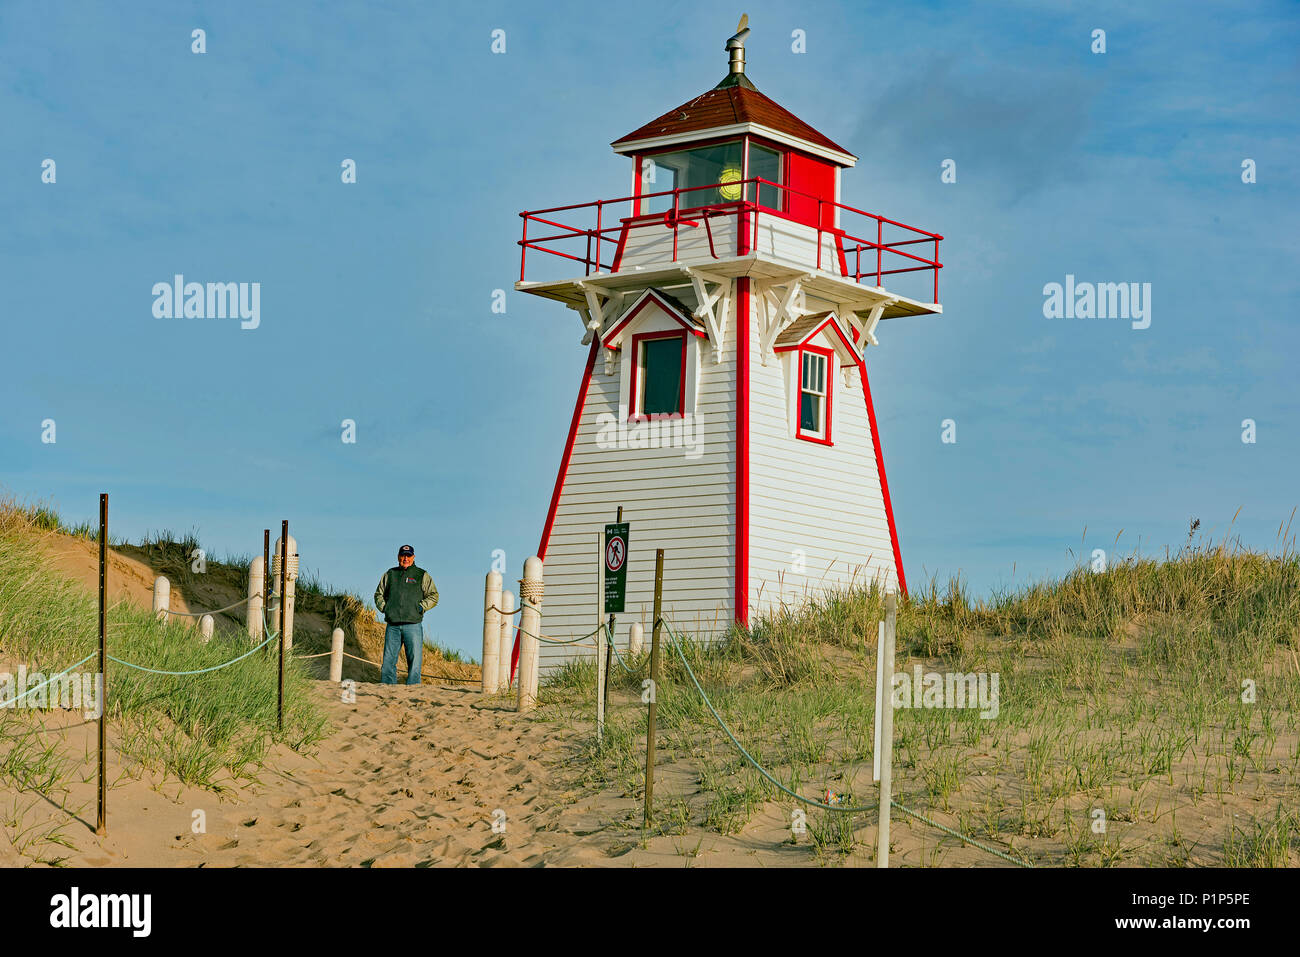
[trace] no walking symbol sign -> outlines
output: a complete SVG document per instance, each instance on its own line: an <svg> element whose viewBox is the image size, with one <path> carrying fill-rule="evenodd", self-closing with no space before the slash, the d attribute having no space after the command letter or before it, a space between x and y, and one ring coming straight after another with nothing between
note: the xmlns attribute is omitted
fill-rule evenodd
<svg viewBox="0 0 1300 957"><path fill-rule="evenodd" d="M604 584L604 610L607 614L624 612L626 588L626 575L628 551L629 523L605 524L604 539Z"/></svg>

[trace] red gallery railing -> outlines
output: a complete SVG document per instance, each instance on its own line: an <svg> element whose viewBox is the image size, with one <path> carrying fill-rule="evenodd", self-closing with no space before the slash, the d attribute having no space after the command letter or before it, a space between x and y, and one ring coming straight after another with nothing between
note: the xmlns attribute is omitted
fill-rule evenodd
<svg viewBox="0 0 1300 957"><path fill-rule="evenodd" d="M748 179L577 204L519 213L523 221L520 281L527 279L529 249L581 263L585 273L614 271L616 255L633 229L661 226L673 230L672 262L679 260L678 237L681 228L705 228L712 258L718 259L741 254L739 247L756 234L760 215L780 218L814 228L812 224L747 199L693 206L683 205L683 196L705 190L733 190L758 193L760 186L781 191L787 202L794 196L816 206L816 267L822 269L824 236L834 237L839 261L829 270L860 283L870 276L878 287L885 276L929 270L932 274L933 302L938 302L938 276L943 264L938 259L938 245L943 236L842 204L798 191L756 176ZM737 219L737 249L717 249L710 220L733 216ZM864 218L875 238L855 235L843 226L845 214ZM643 202L662 197L672 197L672 207L660 213L638 213ZM898 247L933 243L932 258L926 258ZM607 225L610 208L626 204L632 214ZM530 224L560 230L550 234L529 237ZM839 210L841 227L824 225L834 212ZM579 226L559 221L560 214L570 221L578 216L588 224Z"/></svg>

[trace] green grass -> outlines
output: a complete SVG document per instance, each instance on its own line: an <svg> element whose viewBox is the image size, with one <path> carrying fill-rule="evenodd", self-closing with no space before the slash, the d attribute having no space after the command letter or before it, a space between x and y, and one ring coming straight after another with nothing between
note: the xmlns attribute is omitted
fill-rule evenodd
<svg viewBox="0 0 1300 957"><path fill-rule="evenodd" d="M957 580L942 589L932 580L899 605L896 670L988 672L1000 675L1000 714L986 721L973 711L949 709L895 710L894 763L895 799L973 837L1044 864L1090 866L1300 864L1295 819L1282 809L1300 806L1300 565L1288 544L1277 556L1216 543L1190 544L1166 560L1128 557L1097 573L1081 567L1062 578L974 602ZM687 644L688 661L733 732L779 780L808 797L829 789L874 801L871 777L876 633L885 598L876 588L857 588L777 611L711 645ZM658 763L691 769L693 786L663 793L674 833L699 831L734 835L771 801L788 813L795 805L742 761L705 710L673 650L664 644L658 700ZM617 702L607 715L605 748L589 745L578 782L642 799L646 710L639 702L643 660L632 677L615 667L611 679ZM809 810L807 839L812 862L862 861L874 843L874 815L849 816ZM595 668L589 659L558 671L542 690L543 714L571 724L588 741ZM961 843L909 821L923 840L925 863L942 864ZM1092 810L1106 810L1107 831L1092 831ZM1237 823L1227 830L1203 822L1227 814ZM1245 680L1255 683L1255 701L1241 701Z"/></svg>
<svg viewBox="0 0 1300 957"><path fill-rule="evenodd" d="M155 771L185 784L217 789L253 777L275 742L300 750L321 739L328 731L324 716L309 697L309 680L294 663L285 672L284 731L277 731L277 672L275 658L257 653L233 665L206 674L178 677L149 674L110 662L107 671L107 720L118 733L118 750L134 768ZM24 663L29 671L58 672L98 649L96 596L59 577L32 542L32 530L55 528L48 517L21 510L0 508L0 655L12 667ZM194 625L184 618L161 624L149 612L118 603L107 610L107 643L110 656L163 671L194 671L227 662L250 649L246 641L219 634L207 645L199 642ZM66 798L66 782L75 762L58 750L56 735L39 733L29 709L0 709L0 781L24 793L42 795L60 805ZM76 670L89 675L97 671L97 657Z"/></svg>

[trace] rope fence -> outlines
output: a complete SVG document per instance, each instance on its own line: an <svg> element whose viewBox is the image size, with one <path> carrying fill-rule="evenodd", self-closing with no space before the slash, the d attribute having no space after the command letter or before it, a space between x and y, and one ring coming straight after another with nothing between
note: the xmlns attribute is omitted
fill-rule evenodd
<svg viewBox="0 0 1300 957"><path fill-rule="evenodd" d="M222 608L209 611L189 612L172 611L169 607L166 611L167 616L188 617L199 618L205 615L213 615L220 614L238 607L247 603L255 598L259 599L263 597L259 592L258 594L248 596L236 602Z"/></svg>
<svg viewBox="0 0 1300 957"><path fill-rule="evenodd" d="M279 637L278 634L270 636L260 644L240 656L218 665L207 668L187 671L167 671L154 669L122 660L111 655L107 656L111 661L132 669L153 674L168 676L189 676L203 674L221 670L247 658Z"/></svg>
<svg viewBox="0 0 1300 957"><path fill-rule="evenodd" d="M478 683L482 679L476 678L455 678L447 676L442 676L430 675L420 671L421 678L426 678L437 681L444 681L462 683ZM343 651L343 656L361 662L368 664L382 671L382 665L361 657ZM409 675L410 671L406 668L399 668L396 670L400 673Z"/></svg>
<svg viewBox="0 0 1300 957"><path fill-rule="evenodd" d="M12 699L0 704L0 708L7 708L15 706L18 701L57 680L91 659L97 656L98 652L93 652L84 658L47 679L47 680L26 690Z"/></svg>
<svg viewBox="0 0 1300 957"><path fill-rule="evenodd" d="M833 805L807 798L790 789L777 779L752 756L741 744L726 724L704 691L687 660L675 631L666 619L661 619L667 631L669 639L701 699L724 733L744 759L748 762L767 780L785 794L807 805L823 810L847 814L871 812L878 809L878 803L864 806L855 806Z"/></svg>
<svg viewBox="0 0 1300 957"><path fill-rule="evenodd" d="M879 801L869 805L847 807L842 805L832 805L806 798L781 783L748 752L733 734L704 691L685 655L675 630L666 618L660 618L669 636L669 643L675 648L685 670L701 699L723 732L743 758L748 762L766 779L784 793L804 804L823 810L850 814L871 812L879 809ZM890 805L916 821L926 824L968 845L984 851L1014 865L1025 868L1034 868L1033 863L1013 857L1002 851L965 834L934 821L929 818L891 798Z"/></svg>

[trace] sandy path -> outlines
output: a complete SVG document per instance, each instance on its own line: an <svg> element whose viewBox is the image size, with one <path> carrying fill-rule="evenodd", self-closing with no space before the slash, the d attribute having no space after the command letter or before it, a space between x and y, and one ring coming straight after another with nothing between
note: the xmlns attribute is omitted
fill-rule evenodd
<svg viewBox="0 0 1300 957"><path fill-rule="evenodd" d="M483 699L479 693L433 683L417 687L359 684L355 704L344 704L336 686L321 681L317 692L335 730L312 757L277 748L257 785L244 785L221 794L150 778L125 778L110 749L109 835L101 839L93 834L96 786L93 756L84 761L66 802L76 815L34 798L28 821L65 821L74 849L46 848L73 866L396 866L594 863L607 856L587 839L607 818L561 784L568 731L516 715L509 699ZM52 729L78 757L94 746L95 725L70 716ZM12 847L0 852L0 865L24 864ZM493 811L504 811L504 833L493 833ZM196 810L205 814L206 833L193 833Z"/></svg>
<svg viewBox="0 0 1300 957"><path fill-rule="evenodd" d="M814 866L821 864L806 839L790 843L790 808L774 803L761 808L737 835L690 827L640 843L641 801L610 790L597 793L576 788L581 735L590 732L517 715L510 697L484 699L477 691L430 683L417 687L358 684L355 704L343 703L337 686L321 680L315 690L335 730L310 757L277 747L258 781L218 793L151 777L125 777L110 742L109 834L102 839L93 834L96 799L94 724L64 711L47 713L51 729L80 760L64 810L34 795L26 795L25 824L62 823L73 849L47 845L43 852L73 866L227 867L250 866L614 866L619 867ZM934 836L896 821L894 857L898 866L933 865ZM668 763L656 768L656 807L667 814L673 795L698 792L698 777L691 765ZM948 848L942 861L949 866L997 864L969 848ZM0 867L32 863L11 846L0 848ZM869 845L834 863L871 867ZM493 833L493 813L503 811L505 831ZM874 825L859 830L859 839L874 845ZM206 831L193 832L196 811L204 812Z"/></svg>
<svg viewBox="0 0 1300 957"><path fill-rule="evenodd" d="M73 765L67 792L50 801L34 793L0 793L0 866L21 866L39 860L59 860L74 866L668 866L805 866L819 863L804 837L797 846L790 842L790 809L781 803L761 807L738 834L724 835L691 827L640 843L641 801L612 789L597 793L577 787L583 742L593 731L516 715L512 695L484 699L472 685L430 682L414 687L373 684L349 661L344 674L358 677L355 703L343 703L337 684L316 681L317 697L334 730L309 756L281 747L272 751L257 783L233 784L219 794L121 766L112 721L109 725L109 831L103 839L93 834L96 805L95 725L74 712L43 712L44 738L58 742ZM155 571L139 557L110 552L112 599L149 607ZM91 589L97 583L97 548L90 542L49 535L44 542L61 571ZM656 807L666 814L674 796L699 794L699 777L693 766L668 762L656 768ZM894 851L900 864L926 864L935 838L897 822ZM199 581L198 607L215 607L232 599L217 581ZM991 863L963 847L945 854L947 864ZM72 847L38 841L15 845L56 827ZM844 864L869 864L869 851L858 850ZM188 609L180 588L173 586L173 609ZM314 658L307 667L324 678L327 660ZM329 635L323 619L313 630ZM875 842L872 827L860 838Z"/></svg>

